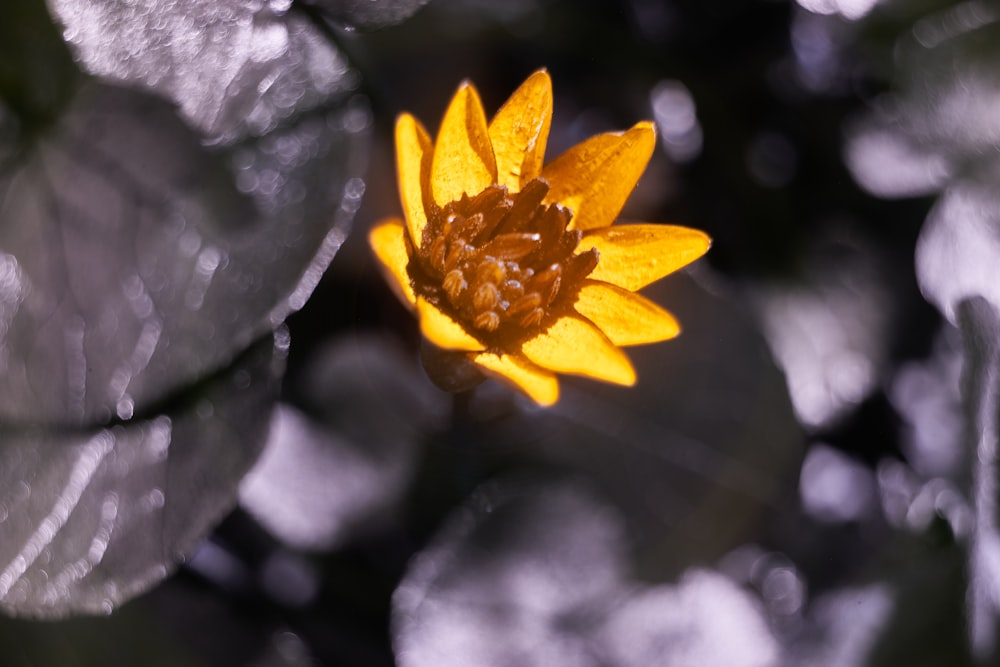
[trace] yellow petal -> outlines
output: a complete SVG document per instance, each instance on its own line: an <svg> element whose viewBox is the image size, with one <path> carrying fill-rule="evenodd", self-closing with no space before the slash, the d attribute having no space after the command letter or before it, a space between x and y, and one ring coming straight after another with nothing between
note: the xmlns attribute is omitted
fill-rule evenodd
<svg viewBox="0 0 1000 667"><path fill-rule="evenodd" d="M579 375L611 383L630 386L636 382L635 371L627 356L590 322L574 315L560 318L544 332L526 341L522 347L522 352L527 359L543 368L557 372Z"/></svg>
<svg viewBox="0 0 1000 667"><path fill-rule="evenodd" d="M648 299L613 285L592 280L585 280L580 290L574 307L576 311L591 321L617 346L637 345L662 341L675 337L680 333L680 327L676 319L668 312Z"/></svg>
<svg viewBox="0 0 1000 667"><path fill-rule="evenodd" d="M369 231L369 243L375 255L390 278L389 282L399 298L412 308L416 303L416 299L407 270L409 259L406 237L406 232L403 222L398 219L388 219L379 223Z"/></svg>
<svg viewBox="0 0 1000 667"><path fill-rule="evenodd" d="M588 233L581 240L579 248L586 251L595 246L599 253L599 263L590 275L591 279L611 283L630 291L635 291L662 277L671 273L701 257L711 245L711 238L701 231L679 226L647 224L635 224L605 228Z"/></svg>
<svg viewBox="0 0 1000 667"><path fill-rule="evenodd" d="M608 132L592 136L577 144L566 151L544 167L543 173L549 177L554 176L559 179L559 174L566 173L568 176L579 169L590 168L598 165L605 160L621 142L624 136L624 132Z"/></svg>
<svg viewBox="0 0 1000 667"><path fill-rule="evenodd" d="M422 125L412 115L404 113L397 119L395 132L397 165L397 176L402 206L411 240L418 249L422 242L422 234L427 222L427 215L424 201L429 183L433 147L429 135Z"/></svg>
<svg viewBox="0 0 1000 667"><path fill-rule="evenodd" d="M467 81L461 85L451 101L442 121L434 149L431 171L431 187L434 200L440 207L460 199L463 193L472 196L479 193L487 186L496 182L497 171L493 150L488 132L485 114L477 90Z"/></svg>
<svg viewBox="0 0 1000 667"><path fill-rule="evenodd" d="M551 122L553 98L551 80L546 70L539 70L530 76L511 96L494 117L488 129L496 160L498 184L506 185L512 192L520 191L522 185L540 174Z"/></svg>
<svg viewBox="0 0 1000 667"><path fill-rule="evenodd" d="M472 336L458 323L422 297L417 297L416 304L421 332L429 342L443 349L467 351L482 351L485 346Z"/></svg>
<svg viewBox="0 0 1000 667"><path fill-rule="evenodd" d="M611 225L617 217L645 169L655 146L655 133L652 123L645 121L637 124L611 142L616 135L600 135L571 149L542 169L542 175L551 187L545 203L557 202L569 208L574 213L570 228L587 230Z"/></svg>
<svg viewBox="0 0 1000 667"><path fill-rule="evenodd" d="M515 386L541 406L552 406L559 399L559 388L558 381L555 375L519 357L505 354L482 353L473 356L471 360L489 373Z"/></svg>

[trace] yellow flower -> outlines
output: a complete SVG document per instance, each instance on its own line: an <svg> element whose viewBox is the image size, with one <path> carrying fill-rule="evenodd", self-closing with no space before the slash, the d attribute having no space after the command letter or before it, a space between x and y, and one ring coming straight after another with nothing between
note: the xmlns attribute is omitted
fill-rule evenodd
<svg viewBox="0 0 1000 667"><path fill-rule="evenodd" d="M529 77L488 123L476 87L464 82L451 100L434 143L416 118L404 112L396 122L397 174L405 219L382 220L369 234L369 243L402 300L416 311L423 336L452 360L457 359L518 388L541 405L555 404L560 393L556 373L574 374L626 386L635 384L635 370L621 347L656 342L675 337L681 329L672 314L633 292L697 259L707 251L711 240L702 232L684 227L650 224L611 226L644 170L656 143L652 122L640 122L627 131L597 135L578 144L548 164L542 165L552 115L552 92L549 74L542 69Z"/></svg>

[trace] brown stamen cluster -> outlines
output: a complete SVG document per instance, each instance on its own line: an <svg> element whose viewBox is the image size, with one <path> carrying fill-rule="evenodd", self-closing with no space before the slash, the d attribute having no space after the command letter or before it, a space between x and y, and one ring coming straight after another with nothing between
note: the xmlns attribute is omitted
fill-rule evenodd
<svg viewBox="0 0 1000 667"><path fill-rule="evenodd" d="M430 213L421 244L408 268L415 291L449 314L487 344L496 347L520 342L548 325L550 315L565 304L571 304L583 280L597 266L598 256L596 248L575 254L581 235L579 230L566 230L573 213L559 204L542 205L550 187L543 179L533 179L520 192L510 194L505 186L492 185L473 197L466 196Z"/></svg>

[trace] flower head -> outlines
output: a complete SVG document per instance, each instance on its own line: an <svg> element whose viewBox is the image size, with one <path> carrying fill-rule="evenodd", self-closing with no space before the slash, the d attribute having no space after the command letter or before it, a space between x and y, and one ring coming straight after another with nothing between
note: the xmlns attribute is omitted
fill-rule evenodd
<svg viewBox="0 0 1000 667"><path fill-rule="evenodd" d="M575 374L628 387L635 383L635 370L621 347L662 341L676 336L681 329L671 313L633 292L697 259L708 250L710 239L701 231L675 226L648 224L611 226L644 170L656 142L652 123L642 121L627 131L594 135L547 164L542 165L552 114L551 80L543 69L530 76L488 123L475 86L463 82L449 104L435 142L413 116L403 113L396 122L397 173L405 220L386 219L372 229L368 240L401 299L416 311L423 337L444 354L447 364L469 364L518 388L541 405L552 405L559 397L558 373ZM425 367L445 385L439 363L427 363Z"/></svg>

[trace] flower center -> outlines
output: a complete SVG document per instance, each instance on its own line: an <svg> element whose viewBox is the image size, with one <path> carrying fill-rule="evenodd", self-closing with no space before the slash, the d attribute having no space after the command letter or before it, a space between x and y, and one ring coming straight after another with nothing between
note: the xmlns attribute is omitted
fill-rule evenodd
<svg viewBox="0 0 1000 667"><path fill-rule="evenodd" d="M497 347L520 343L552 322L551 316L571 307L582 281L598 265L597 249L575 253L582 235L579 230L566 230L573 213L559 204L542 205L550 187L543 179L532 179L520 192L510 194L505 186L491 185L471 198L467 196L429 213L420 248L408 268L415 291L447 313L489 345Z"/></svg>

